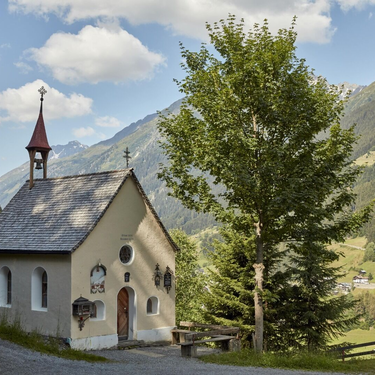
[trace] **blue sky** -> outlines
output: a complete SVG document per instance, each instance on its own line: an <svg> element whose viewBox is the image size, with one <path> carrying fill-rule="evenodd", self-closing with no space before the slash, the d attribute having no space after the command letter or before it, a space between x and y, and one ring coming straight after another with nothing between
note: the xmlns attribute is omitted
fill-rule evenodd
<svg viewBox="0 0 375 375"><path fill-rule="evenodd" d="M43 84L47 90L44 103L45 122L50 145L63 144L76 139L82 143L90 145L111 137L125 126L169 105L181 97L173 78L183 79L179 46L179 40L190 50L198 50L201 42L207 41L205 22L215 22L231 13L244 18L248 26L267 18L274 33L279 27L289 27L293 15L297 15L298 56L306 58L307 64L331 83L347 82L368 85L375 80L375 0L244 0L169 0L3 0L0 4L0 176L29 159L25 148L31 137L39 112L39 95L37 91Z"/></svg>

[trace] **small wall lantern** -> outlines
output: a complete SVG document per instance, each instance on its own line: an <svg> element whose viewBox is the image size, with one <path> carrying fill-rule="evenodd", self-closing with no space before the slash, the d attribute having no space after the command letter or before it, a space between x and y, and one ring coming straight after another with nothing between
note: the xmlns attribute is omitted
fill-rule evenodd
<svg viewBox="0 0 375 375"><path fill-rule="evenodd" d="M166 288L167 292L168 294L170 290L172 285L172 277L173 273L171 269L167 266L164 276L164 287Z"/></svg>
<svg viewBox="0 0 375 375"><path fill-rule="evenodd" d="M158 263L157 262L155 270L154 277L155 286L160 286L161 276L162 278L162 273L160 271L159 267L160 267Z"/></svg>
<svg viewBox="0 0 375 375"><path fill-rule="evenodd" d="M85 324L85 322L89 317L93 315L95 307L95 303L90 301L87 299L81 296L81 297L75 300L72 305L73 310L72 314L74 315L72 316L78 316L78 322L80 330L81 331ZM87 315L86 319L83 317Z"/></svg>
<svg viewBox="0 0 375 375"><path fill-rule="evenodd" d="M124 280L125 282L129 282L130 280L130 273L128 272L127 271L124 275Z"/></svg>

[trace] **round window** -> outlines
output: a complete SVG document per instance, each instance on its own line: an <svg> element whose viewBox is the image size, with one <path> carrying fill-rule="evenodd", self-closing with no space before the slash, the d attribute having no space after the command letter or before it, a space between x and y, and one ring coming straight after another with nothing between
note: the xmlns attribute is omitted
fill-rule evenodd
<svg viewBox="0 0 375 375"><path fill-rule="evenodd" d="M128 264L132 259L133 252L131 247L127 245L124 245L120 250L119 256L120 260L123 264Z"/></svg>

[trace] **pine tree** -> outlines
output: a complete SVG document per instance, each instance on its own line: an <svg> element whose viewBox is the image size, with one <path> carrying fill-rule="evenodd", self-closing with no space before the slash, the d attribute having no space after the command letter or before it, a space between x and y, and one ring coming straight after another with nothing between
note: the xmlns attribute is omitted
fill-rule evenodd
<svg viewBox="0 0 375 375"><path fill-rule="evenodd" d="M332 338L336 338L358 321L358 317L354 313L355 301L347 295L333 296L332 292L337 284L337 279L343 276L339 268L331 266L333 262L338 260L339 256L334 250L328 249L324 243L310 241L292 245L294 250L288 271L291 275L288 298L284 305L286 305L285 328L293 331L293 346L307 348L309 351L323 349Z"/></svg>
<svg viewBox="0 0 375 375"><path fill-rule="evenodd" d="M253 266L256 258L255 233L247 237L251 230L244 230L243 225L239 228L234 225L226 225L219 229L222 239L214 241L214 251L210 255L213 267L209 270L208 281L209 292L204 294L204 317L207 322L223 325L232 325L240 327L243 341L245 345L252 345L252 334L254 330L254 302L255 272ZM269 348L280 348L279 344L275 345L276 341L280 341L280 337L275 337L273 323L279 321L282 317L277 310L279 289L286 283L285 275L281 270L279 261L284 252L274 249L266 254L264 261L265 266L264 283L267 292L263 293L263 299L265 303L265 334Z"/></svg>
<svg viewBox="0 0 375 375"><path fill-rule="evenodd" d="M202 296L204 288L204 281L203 276L199 269L197 247L195 243L181 230L175 229L170 231L171 236L179 249L176 255L176 324L178 325L180 321L201 321L202 307Z"/></svg>

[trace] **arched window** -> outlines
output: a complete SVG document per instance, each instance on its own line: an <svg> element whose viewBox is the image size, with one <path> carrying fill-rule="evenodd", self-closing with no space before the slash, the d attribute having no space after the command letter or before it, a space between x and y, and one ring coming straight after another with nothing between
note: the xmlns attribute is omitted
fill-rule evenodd
<svg viewBox="0 0 375 375"><path fill-rule="evenodd" d="M147 311L147 315L154 315L159 314L159 302L158 298L153 296L154 297L150 297L147 301L147 305L146 307Z"/></svg>
<svg viewBox="0 0 375 375"><path fill-rule="evenodd" d="M7 280L7 305L11 305L12 299L12 274L10 270L8 271Z"/></svg>
<svg viewBox="0 0 375 375"><path fill-rule="evenodd" d="M47 289L48 285L47 274L45 270L42 275L42 308L47 308Z"/></svg>
<svg viewBox="0 0 375 375"><path fill-rule="evenodd" d="M102 301L98 300L96 300L94 301L95 305L94 309L94 313L90 319L94 321L105 320L105 305Z"/></svg>
<svg viewBox="0 0 375 375"><path fill-rule="evenodd" d="M37 267L32 273L31 288L31 298L32 310L43 311L47 311L48 303L48 276L45 270L41 267Z"/></svg>
<svg viewBox="0 0 375 375"><path fill-rule="evenodd" d="M0 306L3 306L10 307L12 302L12 273L9 268L5 266L1 268L0 273Z"/></svg>

